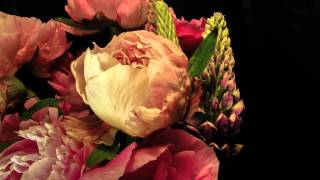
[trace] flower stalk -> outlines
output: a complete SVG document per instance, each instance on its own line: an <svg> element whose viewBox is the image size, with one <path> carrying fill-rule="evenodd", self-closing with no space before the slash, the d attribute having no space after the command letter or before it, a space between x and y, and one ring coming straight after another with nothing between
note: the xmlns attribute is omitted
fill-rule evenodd
<svg viewBox="0 0 320 180"><path fill-rule="evenodd" d="M178 39L176 35L176 29L174 21L172 15L168 6L163 0L152 0L149 2L148 13L148 22L146 25L146 30L153 32L172 41L179 46L179 42Z"/></svg>
<svg viewBox="0 0 320 180"><path fill-rule="evenodd" d="M225 151L227 150L229 155L238 153L241 149L241 145L234 145L238 142L233 138L239 133L242 126L242 113L244 110L244 104L240 97L240 91L236 88L235 74L233 70L235 62L231 45L231 40L229 36L229 32L226 21L223 15L218 12L213 15L212 17L207 19L203 36L205 38L213 31L217 31L217 39L213 55L210 60L208 65L200 78L203 93L202 93L199 112L195 113L194 118L198 119L198 123L191 124L187 122L190 125L195 126L200 135L206 143L210 145L219 151ZM199 120L199 113L203 117Z"/></svg>

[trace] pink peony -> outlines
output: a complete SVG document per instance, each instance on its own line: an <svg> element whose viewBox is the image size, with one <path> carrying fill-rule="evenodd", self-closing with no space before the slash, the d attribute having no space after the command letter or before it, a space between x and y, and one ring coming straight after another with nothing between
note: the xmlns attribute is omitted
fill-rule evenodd
<svg viewBox="0 0 320 180"><path fill-rule="evenodd" d="M55 59L62 55L69 47L71 43L67 43L66 34L59 25L59 24L54 21L50 21L47 23L41 23L41 21L35 18L18 17L0 12L0 77L12 75L24 64L31 60L33 64L32 66L35 74L41 76L47 76L48 69Z"/></svg>
<svg viewBox="0 0 320 180"><path fill-rule="evenodd" d="M102 12L104 16L111 20L117 21L121 27L129 29L134 28L141 26L146 22L147 18L147 9L149 0L68 0L68 4L65 7L66 12L70 15L72 19L79 22L84 19L91 20L98 12Z"/></svg>
<svg viewBox="0 0 320 180"><path fill-rule="evenodd" d="M191 90L191 85L187 70L187 66L188 60L179 47L169 40L146 31L142 30L123 33L116 37L104 48L100 48L95 46L94 50L88 50L70 65L76 80L77 91L98 117L108 124L125 132L133 136L145 137L149 134L160 129L165 128L184 117L188 100Z"/></svg>
<svg viewBox="0 0 320 180"><path fill-rule="evenodd" d="M20 118L18 113L4 115L0 125L0 142L10 142L21 139L16 132L16 131L29 128L30 126L37 125L41 124L49 118L53 118L51 117L50 116L50 112L51 110L56 108L46 107L41 109L40 109L34 113L30 119L22 121ZM29 109L39 101L35 98L31 98L26 101L24 105L25 109L27 110Z"/></svg>
<svg viewBox="0 0 320 180"><path fill-rule="evenodd" d="M130 145L126 148L112 160L103 167L95 169L84 174L79 180L102 180L106 179L111 180L141 179L172 180L216 180L218 177L219 162L215 154L215 152L200 140L181 130L167 129L156 133L147 138L142 144L138 145L134 143Z"/></svg>
<svg viewBox="0 0 320 180"><path fill-rule="evenodd" d="M190 21L186 21L182 16L181 20L175 18L176 29L177 37L179 38L179 42L181 46L185 53L191 56L193 53L199 46L203 40L202 32L203 33L205 29L205 20L204 18L198 19L200 20L193 19Z"/></svg>
<svg viewBox="0 0 320 180"><path fill-rule="evenodd" d="M92 148L93 147L86 146L71 139L66 136L57 119L58 115L58 111L51 111L51 124L47 123L40 125L32 126L25 130L18 131L18 134L25 139L17 142L9 147L0 154L0 179L6 180L17 179L28 179L45 180L49 179L70 180L76 180L81 176L85 169L85 161Z"/></svg>

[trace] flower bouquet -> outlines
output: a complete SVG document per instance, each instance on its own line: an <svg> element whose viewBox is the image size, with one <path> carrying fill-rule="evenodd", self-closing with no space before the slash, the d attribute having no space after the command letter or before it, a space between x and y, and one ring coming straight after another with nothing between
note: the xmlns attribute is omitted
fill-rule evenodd
<svg viewBox="0 0 320 180"><path fill-rule="evenodd" d="M175 15L174 10L161 0L106 0L102 1L68 0L64 8L71 18L58 17L44 23L35 18L20 17L0 12L0 142L1 146L0 163L0 179L8 180L15 179L69 179L93 180L100 179L199 179L218 179L219 161L239 153L242 147L238 140L239 133L241 128L244 105L236 85L233 69L235 63L227 26L224 16L218 12L211 17L188 21Z"/></svg>

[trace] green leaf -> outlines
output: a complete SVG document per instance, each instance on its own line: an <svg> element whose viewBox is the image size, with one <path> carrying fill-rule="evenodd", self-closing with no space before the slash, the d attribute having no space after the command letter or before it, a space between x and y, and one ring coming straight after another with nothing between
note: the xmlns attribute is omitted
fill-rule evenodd
<svg viewBox="0 0 320 180"><path fill-rule="evenodd" d="M103 144L97 146L90 155L87 160L87 164L88 166L92 166L100 163L105 160L110 160L114 158L116 156L120 149L120 143L116 143L112 146L107 146Z"/></svg>
<svg viewBox="0 0 320 180"><path fill-rule="evenodd" d="M30 119L34 113L41 109L45 107L55 107L59 106L57 104L57 100L53 98L46 98L48 99L43 99L39 101L28 110L23 112L20 116L21 119Z"/></svg>
<svg viewBox="0 0 320 180"><path fill-rule="evenodd" d="M99 28L99 27L87 25L86 24L82 24L75 22L71 19L62 17L57 17L59 18L55 18L55 20L61 22L65 24L79 29L88 30L98 30Z"/></svg>
<svg viewBox="0 0 320 180"><path fill-rule="evenodd" d="M212 31L203 41L199 47L197 49L190 59L189 62L188 70L190 77L200 77L202 73L208 64L210 59L212 56L214 52L217 38L217 31Z"/></svg>

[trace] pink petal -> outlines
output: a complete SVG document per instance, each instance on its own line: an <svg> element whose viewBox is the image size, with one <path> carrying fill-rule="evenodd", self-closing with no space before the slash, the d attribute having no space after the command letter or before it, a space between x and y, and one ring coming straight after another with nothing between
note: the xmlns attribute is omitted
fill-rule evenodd
<svg viewBox="0 0 320 180"><path fill-rule="evenodd" d="M104 179L113 180L117 180L124 174L126 166L131 158L132 152L137 146L137 144L136 143L132 143L120 153L106 165L104 167L98 168L95 169L84 174L80 179L81 180L106 180Z"/></svg>
<svg viewBox="0 0 320 180"><path fill-rule="evenodd" d="M33 163L26 172L23 173L21 177L21 180L47 180L49 173L52 169L52 165L54 162L54 158L51 158L53 159L47 157Z"/></svg>
<svg viewBox="0 0 320 180"><path fill-rule="evenodd" d="M20 180L21 176L21 174L16 172L12 172L8 177L3 180Z"/></svg>
<svg viewBox="0 0 320 180"><path fill-rule="evenodd" d="M144 148L134 151L131 157L131 161L128 162L125 173L126 172L132 172L136 170L146 164L150 162L150 161L154 161L158 159L161 154L163 154L164 151L168 150L169 145L167 144L165 145L161 145L155 146L148 148Z"/></svg>
<svg viewBox="0 0 320 180"><path fill-rule="evenodd" d="M0 155L1 158L3 158L3 157L11 154L17 151L25 150L28 149L32 149L37 150L37 146L36 142L35 142L31 140L26 139L19 141L13 144L4 150Z"/></svg>
<svg viewBox="0 0 320 180"><path fill-rule="evenodd" d="M67 43L66 34L63 30L59 23L53 20L51 20L45 24L42 25L42 29L38 33L37 45L39 49L39 53L36 60L35 61L35 65L39 66L48 64L51 61L56 59L64 53L71 45L71 43Z"/></svg>
<svg viewBox="0 0 320 180"><path fill-rule="evenodd" d="M49 68L52 64L54 60L60 56L69 48L71 44L67 43L66 34L65 32L59 24L52 21L47 22L49 23L43 23L39 20L35 18L29 18L14 16L0 12L0 20L1 24L0 31L0 55L1 53L0 62L0 77L10 75L14 75L17 70L24 64L31 60L38 49L37 55L33 62L33 72L40 76L47 76Z"/></svg>
<svg viewBox="0 0 320 180"><path fill-rule="evenodd" d="M174 168L170 171L167 172L169 172L167 180L193 180L194 178L194 173L196 169L196 165L200 162L197 162L197 158L195 157L199 156L193 151L183 151L178 153L173 157L172 162L170 165L170 168Z"/></svg>
<svg viewBox="0 0 320 180"><path fill-rule="evenodd" d="M18 113L14 113L16 114L9 114L4 116L3 119L1 123L2 128L0 129L3 131L15 131L19 130L19 125L20 121Z"/></svg>
<svg viewBox="0 0 320 180"><path fill-rule="evenodd" d="M146 139L143 143L142 147L147 147L152 146L158 144L162 144L169 143L175 145L168 147L173 155L183 151L194 151L197 155L197 160L194 162L199 162L195 166L194 176L199 177L209 177L212 179L217 179L218 175L219 165L219 161L214 152L213 149L209 148L205 143L184 131L171 129L168 129L161 131L152 135Z"/></svg>
<svg viewBox="0 0 320 180"><path fill-rule="evenodd" d="M172 160L172 156L169 150L167 148L157 159L149 162L145 164L141 167L135 171L133 172L126 173L123 177L120 178L120 180L142 179L153 179L157 180L159 179L163 179L165 180L167 176L167 169ZM139 159L136 159L136 161L139 161ZM131 162L133 159L134 158L131 158ZM149 148L152 149L152 148L153 147Z"/></svg>
<svg viewBox="0 0 320 180"><path fill-rule="evenodd" d="M78 21L83 20L81 19L86 19L91 20L94 15L95 15L95 11L94 10L91 6L88 0L68 0L68 5L65 6L65 8L66 12L70 15L73 20Z"/></svg>
<svg viewBox="0 0 320 180"><path fill-rule="evenodd" d="M29 109L38 102L38 99L36 98L31 98L27 100L24 105L25 109L29 110L27 109Z"/></svg>
<svg viewBox="0 0 320 180"><path fill-rule="evenodd" d="M18 140L19 138L15 132L15 131L19 130L19 126L20 120L18 114L19 113L14 113L16 114L9 114L4 116L0 125L0 142L6 142Z"/></svg>
<svg viewBox="0 0 320 180"><path fill-rule="evenodd" d="M68 93L68 89L67 89L59 84L55 83L51 81L48 81L49 85L56 90L59 95L62 96Z"/></svg>

